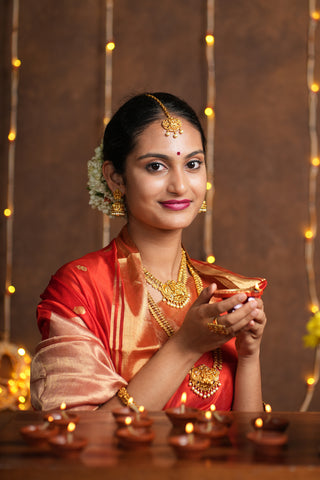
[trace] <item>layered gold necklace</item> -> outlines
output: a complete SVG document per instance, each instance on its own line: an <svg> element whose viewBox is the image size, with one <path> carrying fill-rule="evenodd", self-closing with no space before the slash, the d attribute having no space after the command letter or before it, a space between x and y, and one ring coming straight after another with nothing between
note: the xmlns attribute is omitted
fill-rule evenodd
<svg viewBox="0 0 320 480"><path fill-rule="evenodd" d="M186 253L182 247L181 256L181 261L179 270L178 275L178 281L170 280L164 283L159 280L143 267L144 274L146 279L147 283L160 292L162 296L162 300L172 307L177 308L182 308L188 303L190 298L190 294L187 289L186 285L187 279L187 270Z"/></svg>
<svg viewBox="0 0 320 480"><path fill-rule="evenodd" d="M161 292L163 301L175 308L183 308L188 302L190 298L190 293L188 292L186 284L189 271L195 283L197 293L199 296L203 288L201 278L192 266L182 247L182 253L181 262L178 275L178 282L170 280L164 283L157 279L149 272L144 267L143 269L147 283L157 290ZM222 358L221 351L219 348L213 351L213 365L211 368L204 364L198 366L194 366L189 372L189 381L188 385L195 394L203 398L207 398L213 395L217 391L221 384L219 379L222 366ZM148 291L148 307L151 314L161 328L164 330L168 337L174 336L175 330L166 319L158 306Z"/></svg>

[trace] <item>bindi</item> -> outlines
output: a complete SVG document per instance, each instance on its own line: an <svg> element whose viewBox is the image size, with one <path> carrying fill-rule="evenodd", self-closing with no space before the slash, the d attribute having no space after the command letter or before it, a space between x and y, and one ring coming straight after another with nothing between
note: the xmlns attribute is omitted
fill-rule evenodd
<svg viewBox="0 0 320 480"><path fill-rule="evenodd" d="M180 154L180 152L177 152L178 157Z"/></svg>

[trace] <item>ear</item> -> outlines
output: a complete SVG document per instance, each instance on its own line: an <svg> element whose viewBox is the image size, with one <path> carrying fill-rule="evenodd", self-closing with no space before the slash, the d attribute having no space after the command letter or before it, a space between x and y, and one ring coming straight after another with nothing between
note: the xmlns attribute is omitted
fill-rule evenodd
<svg viewBox="0 0 320 480"><path fill-rule="evenodd" d="M125 187L123 177L122 175L115 171L114 165L109 161L105 161L102 166L102 172L108 186L111 191L113 192L117 189L119 189L124 195L125 191Z"/></svg>

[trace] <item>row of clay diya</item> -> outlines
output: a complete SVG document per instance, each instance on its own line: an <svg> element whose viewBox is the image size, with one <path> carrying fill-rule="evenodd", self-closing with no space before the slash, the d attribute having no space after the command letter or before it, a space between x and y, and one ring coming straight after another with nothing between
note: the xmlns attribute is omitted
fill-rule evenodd
<svg viewBox="0 0 320 480"><path fill-rule="evenodd" d="M20 432L24 440L31 446L40 448L49 446L55 454L62 456L66 456L70 457L78 455L88 443L87 439L79 436L74 433L78 422L79 422L79 416L75 413L66 410L66 404L63 402L60 407L60 411L56 411L44 415L42 424L29 425L21 428Z"/></svg>
<svg viewBox="0 0 320 480"><path fill-rule="evenodd" d="M232 416L227 412L223 413L217 412L215 406L211 404L210 411L201 411L186 406L186 393L181 396L181 403L179 407L164 410L174 427L167 441L172 446L179 458L186 458L193 459L201 457L210 446L218 444L226 439L232 422ZM131 405L127 407L123 407L113 410L113 415L119 428L115 433L121 445L127 448L138 448L150 445L155 437L152 428L152 421L143 407L137 409ZM274 454L281 450L283 446L287 444L288 438L284 432L288 425L287 420L277 416L271 415L271 405L266 405L266 413L260 417L252 418L253 431L248 433L247 437L258 449L263 448L263 453Z"/></svg>
<svg viewBox="0 0 320 480"><path fill-rule="evenodd" d="M181 406L164 410L173 425L173 432L169 435L168 442L173 448L179 458L199 458L211 445L215 445L228 436L228 430L232 423L232 416L227 413L222 414L217 412L213 404L209 411L200 411L186 406L186 395L181 396ZM37 425L31 425L21 428L21 434L28 443L35 446L41 446L48 444L57 455L71 457L79 454L87 444L87 439L75 435L74 431L80 417L76 414L65 410L66 405L62 404L59 411L44 415L44 423ZM120 407L111 411L118 426L115 435L121 447L133 449L149 446L153 442L155 434L152 428L153 420L148 416L148 412L142 406L138 408L132 403L127 407ZM271 415L271 410L263 416L253 419L252 424L255 430L247 435L248 439L255 444L257 448L264 447L267 454L269 449L280 448L287 443L287 437L284 432L288 424L284 419Z"/></svg>

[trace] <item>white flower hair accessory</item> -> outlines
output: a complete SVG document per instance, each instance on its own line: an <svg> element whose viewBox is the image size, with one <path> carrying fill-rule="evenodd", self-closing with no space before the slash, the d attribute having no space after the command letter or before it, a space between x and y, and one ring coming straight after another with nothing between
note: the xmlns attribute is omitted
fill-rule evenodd
<svg viewBox="0 0 320 480"><path fill-rule="evenodd" d="M92 208L96 208L111 217L111 210L112 204L114 200L113 195L106 182L103 176L102 171L102 166L104 162L103 153L103 145L102 143L95 149L95 153L91 160L88 161L88 189L90 198L89 200L89 204Z"/></svg>

